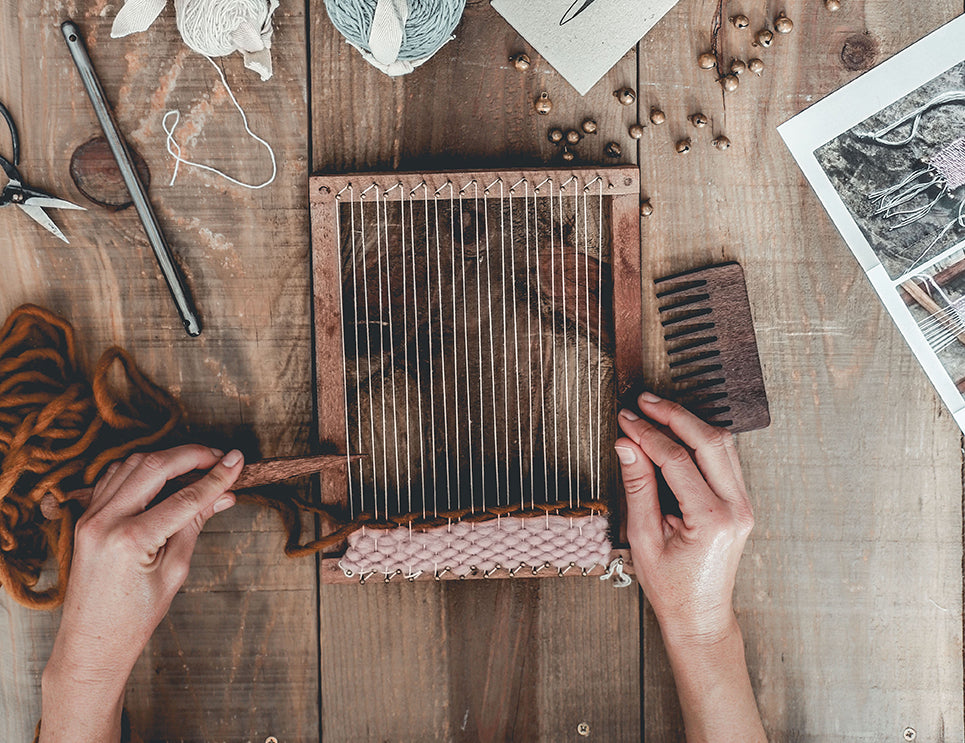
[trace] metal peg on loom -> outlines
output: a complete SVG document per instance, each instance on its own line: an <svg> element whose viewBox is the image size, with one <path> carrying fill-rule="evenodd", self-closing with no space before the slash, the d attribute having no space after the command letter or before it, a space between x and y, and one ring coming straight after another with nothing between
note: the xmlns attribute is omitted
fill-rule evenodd
<svg viewBox="0 0 965 743"><path fill-rule="evenodd" d="M245 464L238 478L232 487L232 491L244 490L279 482L292 478L340 468L362 459L367 455L314 455L304 456L271 458ZM55 520L61 517L63 507L69 502L76 502L85 510L89 506L93 493L93 488L86 488L67 492L63 504L49 493L41 499L40 506L43 516L49 520ZM168 481L166 486L152 504L177 491L199 480L205 475L206 471L197 470Z"/></svg>

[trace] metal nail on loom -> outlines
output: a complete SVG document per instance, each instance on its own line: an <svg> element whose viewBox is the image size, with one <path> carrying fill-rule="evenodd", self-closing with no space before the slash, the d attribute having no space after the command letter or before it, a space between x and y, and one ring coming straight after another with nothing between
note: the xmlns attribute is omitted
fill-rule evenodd
<svg viewBox="0 0 965 743"><path fill-rule="evenodd" d="M181 274L175 262L147 196L147 192L134 166L125 141L121 135L89 57L78 26L70 20L61 24L61 29L84 86L134 204L185 328L189 336L195 337L201 334L201 326Z"/></svg>

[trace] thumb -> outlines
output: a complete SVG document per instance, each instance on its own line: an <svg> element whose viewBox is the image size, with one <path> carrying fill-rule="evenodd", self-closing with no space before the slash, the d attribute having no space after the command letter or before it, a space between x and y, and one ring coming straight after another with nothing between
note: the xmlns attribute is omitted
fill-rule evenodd
<svg viewBox="0 0 965 743"><path fill-rule="evenodd" d="M635 442L628 438L621 438L616 441L614 446L619 459L622 478L627 504L627 533L632 545L637 535L642 536L649 544L659 544L663 536L663 518L660 506L654 465Z"/></svg>
<svg viewBox="0 0 965 743"><path fill-rule="evenodd" d="M188 528L197 536L207 520L215 511L215 505L220 510L232 504L233 496L228 495L229 502L221 500L239 476L243 466L243 457L240 451L232 450L201 479L177 492L136 518L142 522L157 550L178 533Z"/></svg>

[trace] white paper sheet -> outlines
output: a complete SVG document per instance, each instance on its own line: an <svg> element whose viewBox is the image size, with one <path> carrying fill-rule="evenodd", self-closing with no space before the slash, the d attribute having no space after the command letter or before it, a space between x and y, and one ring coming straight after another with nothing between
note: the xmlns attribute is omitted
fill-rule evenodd
<svg viewBox="0 0 965 743"><path fill-rule="evenodd" d="M676 4L677 0L588 0L507 0L492 0L492 7L583 96L608 71Z"/></svg>
<svg viewBox="0 0 965 743"><path fill-rule="evenodd" d="M965 16L959 17L778 127L781 136L959 426L965 431L965 400L958 387L965 387L965 343L957 338L965 336L965 224L961 224L959 206L965 203L965 186L939 197L922 219L900 227L901 214L878 212L881 202L871 194L901 184L902 180L927 167L929 158L965 133ZM939 313L908 302L900 287L911 281L941 309ZM931 186L900 210L925 205L938 194L939 186ZM876 139L869 136L907 118L907 123ZM929 108L929 104L944 95L951 100ZM915 113L923 112L912 135Z"/></svg>

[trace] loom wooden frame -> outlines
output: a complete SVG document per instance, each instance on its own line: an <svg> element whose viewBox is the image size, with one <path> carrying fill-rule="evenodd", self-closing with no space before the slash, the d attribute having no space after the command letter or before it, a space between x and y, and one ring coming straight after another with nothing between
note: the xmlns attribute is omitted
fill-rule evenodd
<svg viewBox="0 0 965 743"><path fill-rule="evenodd" d="M617 401L634 392L643 361L641 255L639 212L639 173L635 167L604 167L505 169L418 173L361 173L311 176L310 183L313 307L316 394L315 411L321 452L345 454L345 425L342 324L339 285L342 281L334 216L337 195L346 183L379 184L387 188L402 186L384 197L394 201L424 184L430 194L451 184L490 183L498 179L511 184L523 179L538 183L550 177L557 184L576 174L585 183L599 177L604 181L610 228L611 263L613 275L613 306ZM323 504L348 507L347 472L339 471L322 476L319 493ZM347 578L338 566L339 550L323 554L321 580L325 584L358 582L358 577ZM625 572L633 572L628 548L619 544L611 556L623 558ZM534 577L532 570L517 572L515 577ZM509 577L508 571L501 570L490 577ZM603 566L590 571L591 576L605 572ZM622 523L619 529L621 543L626 542ZM441 578L450 579L457 577L447 573ZM554 574L547 571L535 577ZM567 575L581 575L578 570Z"/></svg>

